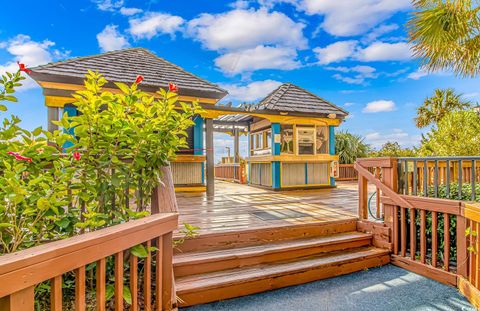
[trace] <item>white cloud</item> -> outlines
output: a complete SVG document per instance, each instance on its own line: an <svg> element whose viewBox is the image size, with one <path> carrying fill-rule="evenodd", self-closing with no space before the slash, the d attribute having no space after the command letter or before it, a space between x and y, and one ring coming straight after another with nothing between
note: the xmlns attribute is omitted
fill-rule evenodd
<svg viewBox="0 0 480 311"><path fill-rule="evenodd" d="M203 14L188 23L188 34L197 40L201 42L204 47L211 50L221 51L226 50L230 51L234 50L249 49L261 45L272 45L285 47L306 48L307 44L307 40L303 34L304 24L295 22L281 12L269 12L263 9L257 10L242 10L238 9L220 14Z"/></svg>
<svg viewBox="0 0 480 311"><path fill-rule="evenodd" d="M370 45L362 49L357 52L356 58L363 61L403 61L408 60L412 58L411 45L406 42L389 43L383 42L375 42Z"/></svg>
<svg viewBox="0 0 480 311"><path fill-rule="evenodd" d="M261 69L273 69L288 70L298 68L301 64L295 60L297 56L296 50L291 48L273 47L260 46L250 49L227 53L215 59L215 65L227 74L233 75L245 72L252 72Z"/></svg>
<svg viewBox="0 0 480 311"><path fill-rule="evenodd" d="M410 73L407 77L407 78L415 80L419 80L421 78L429 75L428 71L422 68L420 68L415 71Z"/></svg>
<svg viewBox="0 0 480 311"><path fill-rule="evenodd" d="M130 16L138 14L143 12L143 10L138 8L133 8L121 7L120 9L120 13L125 16Z"/></svg>
<svg viewBox="0 0 480 311"><path fill-rule="evenodd" d="M387 112L396 110L396 106L394 102L390 100L376 100L378 101L373 101L368 103L363 109L362 112L366 113L370 113Z"/></svg>
<svg viewBox="0 0 480 311"><path fill-rule="evenodd" d="M182 17L163 13L154 12L150 12L139 18L133 18L129 20L130 27L128 30L132 36L136 39L150 39L159 34L169 34L170 36L174 36L176 32L181 30L181 28L185 21Z"/></svg>
<svg viewBox="0 0 480 311"><path fill-rule="evenodd" d="M229 93L227 100L252 101L262 99L272 91L277 88L282 84L280 81L270 80L256 81L245 85L235 84L221 84L220 86L228 91Z"/></svg>
<svg viewBox="0 0 480 311"><path fill-rule="evenodd" d="M0 48L5 50L13 56L12 60L0 65L0 75L7 71L12 72L16 72L18 69L17 61L23 63L28 67L33 67L51 62L58 59L64 58L69 55L69 51L62 51L52 48L56 44L53 42L48 40L40 41L41 42L34 41L27 35L21 34L5 42L0 42ZM22 82L23 86L18 90L23 90L35 87L36 83L30 78L28 78Z"/></svg>
<svg viewBox="0 0 480 311"><path fill-rule="evenodd" d="M347 102L343 105L346 107L350 107L355 105L356 104L351 102Z"/></svg>
<svg viewBox="0 0 480 311"><path fill-rule="evenodd" d="M104 11L108 11L112 12L115 11L123 6L124 2L124 0L93 0L93 1L97 6L98 9Z"/></svg>
<svg viewBox="0 0 480 311"><path fill-rule="evenodd" d="M316 14L323 15L324 19L321 25L326 32L332 35L339 36L352 36L362 34L389 18L397 12L406 10L411 7L411 0L358 0L354 1L348 0L301 0L298 5L300 9L311 15Z"/></svg>
<svg viewBox="0 0 480 311"><path fill-rule="evenodd" d="M400 27L396 24L382 24L372 30L366 34L362 40L362 42L368 43L374 41L378 38L382 37L383 35L395 30L396 30Z"/></svg>
<svg viewBox="0 0 480 311"><path fill-rule="evenodd" d="M357 45L357 41L353 40L346 41L340 41L330 44L323 48L318 47L313 49L316 54L318 60L320 64L324 64L324 65L336 62L342 61L351 57L355 52Z"/></svg>
<svg viewBox="0 0 480 311"><path fill-rule="evenodd" d="M97 34L97 40L100 48L102 52L112 51L113 50L117 50L129 47L130 45L126 37L121 34L117 31L117 25L107 25L101 32Z"/></svg>
<svg viewBox="0 0 480 311"><path fill-rule="evenodd" d="M246 9L248 8L250 4L249 1L245 0L236 0L236 1L230 4L229 6L235 9Z"/></svg>
<svg viewBox="0 0 480 311"><path fill-rule="evenodd" d="M333 75L332 77L338 80L351 84L364 84L366 81L366 79L373 79L378 77L375 67L360 65L356 65L358 66L348 67L341 66L337 67L325 67L326 70L336 71L340 72L344 74L350 73L351 75L353 72L353 76L346 76L338 73Z"/></svg>
<svg viewBox="0 0 480 311"><path fill-rule="evenodd" d="M406 132L401 129L393 129L392 131L386 132L371 132L365 135L365 139L366 143L370 144L375 148L379 148L387 142L398 142L401 146L406 147L411 147L418 144L421 140L421 136L417 135L412 135Z"/></svg>

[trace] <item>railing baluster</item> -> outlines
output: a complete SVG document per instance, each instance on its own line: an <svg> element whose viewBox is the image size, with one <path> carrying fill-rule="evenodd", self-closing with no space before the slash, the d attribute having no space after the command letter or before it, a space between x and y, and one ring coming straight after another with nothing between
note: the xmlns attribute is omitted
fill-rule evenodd
<svg viewBox="0 0 480 311"><path fill-rule="evenodd" d="M85 288L86 284L85 283L86 279L85 274L85 266L83 266L75 270L75 310L78 311L82 311L86 309L85 294Z"/></svg>
<svg viewBox="0 0 480 311"><path fill-rule="evenodd" d="M457 199L461 200L462 198L462 179L463 181L462 172L463 169L462 164L462 160L458 160L458 194L459 198Z"/></svg>
<svg viewBox="0 0 480 311"><path fill-rule="evenodd" d="M144 281L143 279L144 285L144 310L149 311L151 310L151 254L150 250L151 246L151 241L147 241L146 244L147 251L148 253L146 259L145 257L144 266Z"/></svg>
<svg viewBox="0 0 480 311"><path fill-rule="evenodd" d="M406 208L400 207L401 217L400 221L401 223L401 256L406 257L406 253L407 235L407 227L406 212Z"/></svg>
<svg viewBox="0 0 480 311"><path fill-rule="evenodd" d="M423 265L426 261L426 211L422 209L421 211L420 209L420 221L421 219L420 226L420 260Z"/></svg>
<svg viewBox="0 0 480 311"><path fill-rule="evenodd" d="M173 267L172 262L173 254L172 235L172 231L163 235L162 264L162 306L163 310L171 310L173 301L172 301L174 293L172 293L173 289Z"/></svg>
<svg viewBox="0 0 480 311"><path fill-rule="evenodd" d="M431 213L432 217L432 265L433 267L437 267L437 262L438 244L438 231L437 233L438 227L438 217L437 212L434 211Z"/></svg>
<svg viewBox="0 0 480 311"><path fill-rule="evenodd" d="M475 201L476 195L476 188L475 190L476 183L475 164L475 160L472 160L471 175L471 189L472 187L471 194L471 200L474 201Z"/></svg>
<svg viewBox="0 0 480 311"><path fill-rule="evenodd" d="M399 229L398 206L394 206L393 209L393 236L394 248L393 253L396 255L398 255L399 251Z"/></svg>
<svg viewBox="0 0 480 311"><path fill-rule="evenodd" d="M412 187L413 195L416 196L417 194L418 181L417 170L417 160L413 160L413 183Z"/></svg>
<svg viewBox="0 0 480 311"><path fill-rule="evenodd" d="M478 222L475 222L475 230L477 234L476 240L475 253L476 262L475 265L476 269L475 269L473 274L475 274L475 286L478 290L479 286L480 280L479 281L480 275L480 257L478 253L479 249L479 240L478 235L480 227Z"/></svg>
<svg viewBox="0 0 480 311"><path fill-rule="evenodd" d="M409 185L408 178L409 180L408 167L408 160L405 160L404 167L404 194L409 195Z"/></svg>
<svg viewBox="0 0 480 311"><path fill-rule="evenodd" d="M428 170L428 164L427 160L424 160L423 175L423 192L425 197L428 197Z"/></svg>
<svg viewBox="0 0 480 311"><path fill-rule="evenodd" d="M450 198L450 160L446 160L446 197L449 198Z"/></svg>
<svg viewBox="0 0 480 311"><path fill-rule="evenodd" d="M114 279L114 290L115 310L118 311L122 311L123 309L123 288L124 282L123 278L124 266L124 260L123 251L122 251L115 254Z"/></svg>
<svg viewBox="0 0 480 311"><path fill-rule="evenodd" d="M469 276L469 282L473 284L475 284L476 276L476 271L475 266L476 260L474 251L470 251L469 254L469 261L470 265L469 270L470 271ZM474 247L474 236L471 232L468 237L469 237L469 245L470 247ZM469 228L470 226L471 230L475 230L473 227L474 222L470 220L469 224Z"/></svg>
<svg viewBox="0 0 480 311"><path fill-rule="evenodd" d="M51 279L51 288L50 293L51 297L50 302L51 307L51 311L61 311L62 309L62 274Z"/></svg>
<svg viewBox="0 0 480 311"><path fill-rule="evenodd" d="M162 253L163 247L163 239L161 236L156 239L158 251L157 249L156 254L156 273L155 282L156 280L155 288L156 310L161 310L163 304L162 301L162 285L163 273L162 275L163 259Z"/></svg>
<svg viewBox="0 0 480 311"><path fill-rule="evenodd" d="M450 227L450 218L448 213L444 213L444 270L446 271L450 271L450 231L449 233Z"/></svg>
<svg viewBox="0 0 480 311"><path fill-rule="evenodd" d="M438 197L438 189L439 181L438 174L439 176L438 164L438 160L435 160L434 163L434 197Z"/></svg>
<svg viewBox="0 0 480 311"><path fill-rule="evenodd" d="M412 260L415 260L416 258L416 236L417 238L416 229L415 214L415 209L410 209L410 256Z"/></svg>
<svg viewBox="0 0 480 311"><path fill-rule="evenodd" d="M106 275L106 260L107 259L103 258L99 260L98 260L96 264L96 307L97 311L102 311L106 310L106 295L105 291Z"/></svg>
<svg viewBox="0 0 480 311"><path fill-rule="evenodd" d="M138 261L137 257L130 253L130 282L131 302L131 306L130 310L133 311L137 311L138 309Z"/></svg>

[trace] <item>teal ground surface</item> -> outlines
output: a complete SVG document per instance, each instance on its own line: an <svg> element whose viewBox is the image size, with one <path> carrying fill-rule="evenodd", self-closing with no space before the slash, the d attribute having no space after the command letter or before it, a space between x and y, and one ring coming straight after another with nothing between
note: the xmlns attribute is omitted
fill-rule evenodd
<svg viewBox="0 0 480 311"><path fill-rule="evenodd" d="M253 295L182 309L184 311L231 311L235 310L268 311L282 311L286 310L301 311L307 310L324 311L345 311L362 310L369 311L386 310L390 311L403 310L439 310L443 311L456 310L476 310L455 288L437 282L400 268L390 265L372 269L343 276L290 287Z"/></svg>

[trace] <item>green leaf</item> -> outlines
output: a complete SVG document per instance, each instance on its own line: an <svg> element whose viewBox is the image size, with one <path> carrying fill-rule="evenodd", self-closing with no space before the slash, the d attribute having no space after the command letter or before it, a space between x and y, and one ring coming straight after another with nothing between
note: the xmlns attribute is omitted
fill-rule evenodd
<svg viewBox="0 0 480 311"><path fill-rule="evenodd" d="M131 304L132 303L132 299L130 289L128 286L124 285L123 288L123 297L125 301L129 304Z"/></svg>
<svg viewBox="0 0 480 311"><path fill-rule="evenodd" d="M9 223L0 223L0 228L14 227L14 225Z"/></svg>
<svg viewBox="0 0 480 311"><path fill-rule="evenodd" d="M106 287L105 297L106 301L109 301L114 295L114 284L108 284Z"/></svg>
<svg viewBox="0 0 480 311"><path fill-rule="evenodd" d="M131 248L130 251L133 255L138 257L141 258L146 258L148 255L148 253L145 247L141 244L140 244Z"/></svg>
<svg viewBox="0 0 480 311"><path fill-rule="evenodd" d="M38 199L37 204L37 208L41 210L45 210L49 209L51 205L50 204L49 200L43 197L42 197Z"/></svg>
<svg viewBox="0 0 480 311"><path fill-rule="evenodd" d="M0 111L3 111L4 112L8 110L7 108L8 107L4 105L0 105Z"/></svg>

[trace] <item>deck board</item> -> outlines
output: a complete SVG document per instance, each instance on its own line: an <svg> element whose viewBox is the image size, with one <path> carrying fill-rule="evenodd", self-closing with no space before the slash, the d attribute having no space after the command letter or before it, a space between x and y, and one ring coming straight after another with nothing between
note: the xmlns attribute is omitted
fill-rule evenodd
<svg viewBox="0 0 480 311"><path fill-rule="evenodd" d="M296 190L279 192L216 180L216 192L214 197L207 197L206 193L177 193L177 199L180 213L179 224L188 223L200 227L199 233L203 234L220 232L224 232L298 224L320 223L341 220L346 220L356 218L358 202L357 184L349 182L340 182L337 188L329 189ZM308 215L303 217L269 220L265 220L253 214L260 211L273 212L277 215L288 214L293 210ZM179 235L178 230L175 235Z"/></svg>

